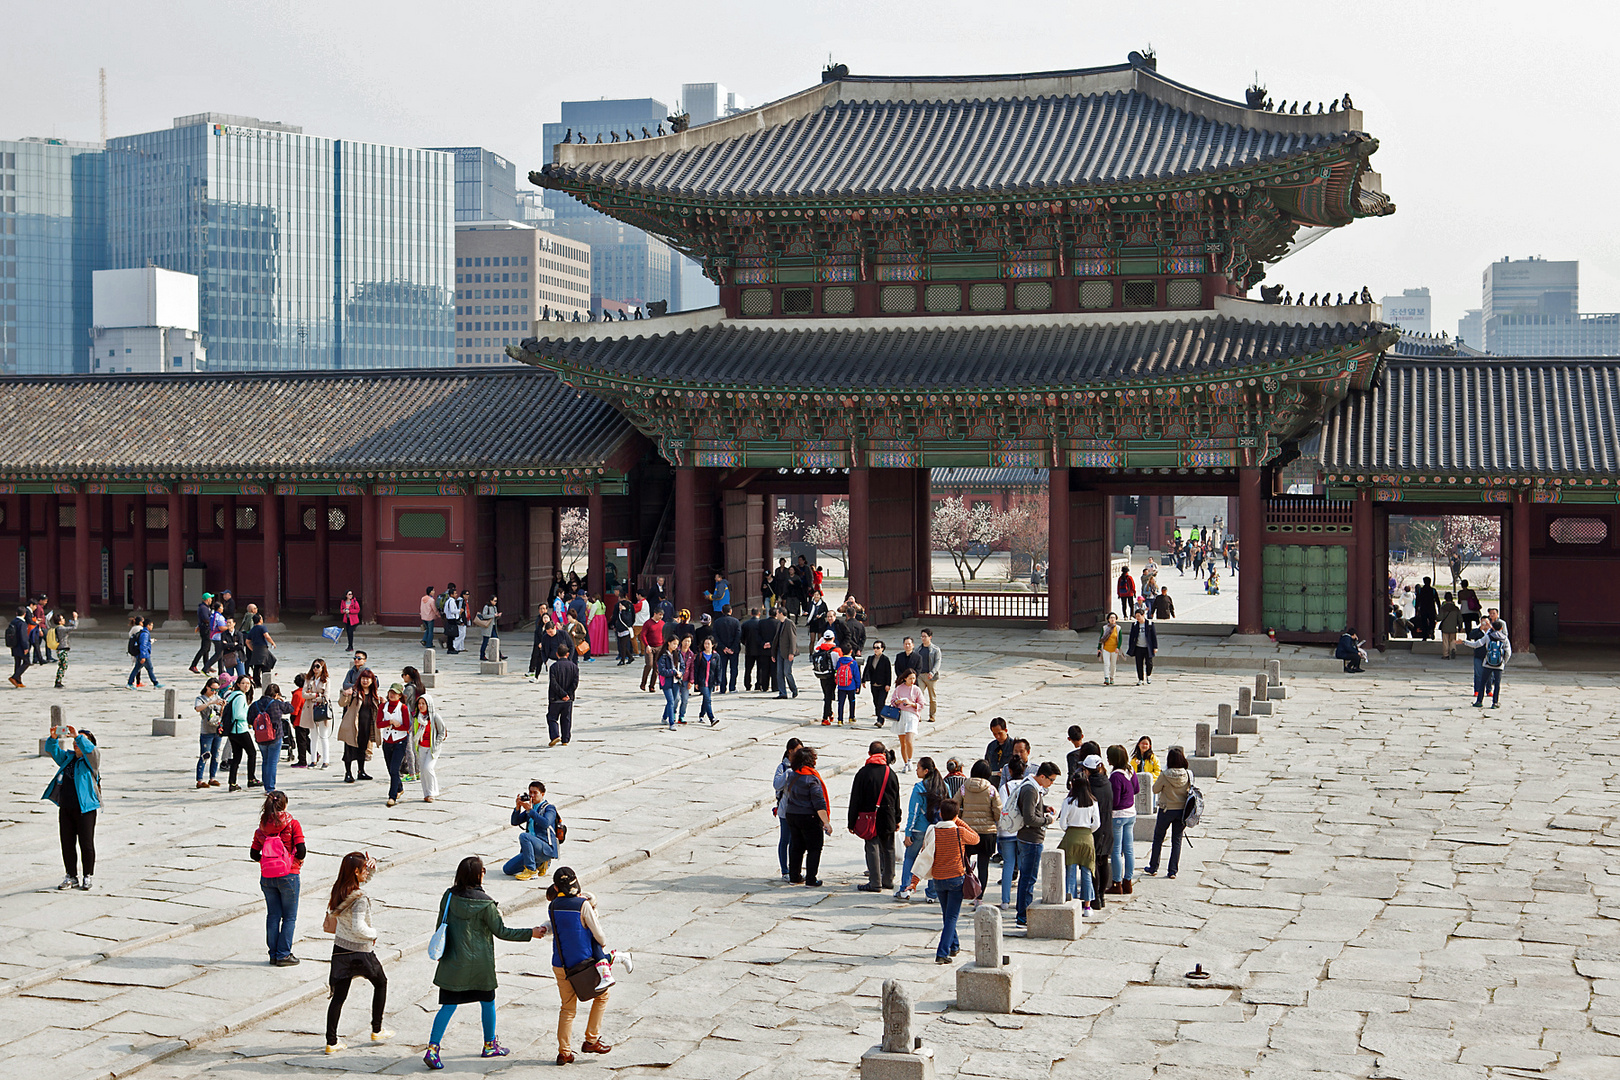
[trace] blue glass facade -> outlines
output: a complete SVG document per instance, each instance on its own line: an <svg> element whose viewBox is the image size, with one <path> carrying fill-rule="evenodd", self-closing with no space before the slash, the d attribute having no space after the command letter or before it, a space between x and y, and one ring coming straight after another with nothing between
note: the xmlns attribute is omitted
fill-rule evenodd
<svg viewBox="0 0 1620 1080"><path fill-rule="evenodd" d="M59 140L0 141L0 374L63 374L87 371L92 308L91 272L107 267L106 161L99 145L66 143Z"/></svg>
<svg viewBox="0 0 1620 1080"><path fill-rule="evenodd" d="M448 366L454 362L454 218L453 157L434 151L315 137L296 128L204 113L178 120L172 129L113 139L108 143L108 240L112 267L156 266L199 275L202 334L212 370L276 370Z"/></svg>
<svg viewBox="0 0 1620 1080"><path fill-rule="evenodd" d="M524 221L524 212L518 200L516 167L510 160L481 147L440 147L435 149L455 156L455 221L462 222L501 220Z"/></svg>

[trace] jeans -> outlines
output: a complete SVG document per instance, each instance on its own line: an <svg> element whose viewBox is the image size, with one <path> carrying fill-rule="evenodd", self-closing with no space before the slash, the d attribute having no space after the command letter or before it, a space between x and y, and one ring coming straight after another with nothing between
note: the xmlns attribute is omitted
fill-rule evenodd
<svg viewBox="0 0 1620 1080"><path fill-rule="evenodd" d="M1177 874L1182 841L1184 809L1168 810L1161 808L1156 817L1152 851L1148 869L1150 873L1156 873L1158 868L1162 843L1167 829L1171 834L1171 850L1168 868L1168 876Z"/></svg>
<svg viewBox="0 0 1620 1080"><path fill-rule="evenodd" d="M422 633L421 644L423 648L429 648L433 647L434 622L426 620L422 620Z"/></svg>
<svg viewBox="0 0 1620 1080"><path fill-rule="evenodd" d="M556 850L536 834L525 831L519 834L519 853L503 865L503 873L510 876L523 869L536 870L540 864L553 860L556 856Z"/></svg>
<svg viewBox="0 0 1620 1080"><path fill-rule="evenodd" d="M1015 836L1001 837L996 838L996 847L1001 857L1001 873L1000 877L1001 895L1001 907L1004 909L1012 903L1012 884L1017 875L1017 844Z"/></svg>
<svg viewBox="0 0 1620 1080"><path fill-rule="evenodd" d="M1475 650L1474 677L1473 681L1474 693L1477 699L1481 697L1485 691L1485 669L1483 663L1483 658L1479 650Z"/></svg>
<svg viewBox="0 0 1620 1080"><path fill-rule="evenodd" d="M1019 877L1018 881L1016 905L1016 921L1020 926L1025 923L1029 906L1033 903L1035 887L1044 845L1040 843L1030 843L1017 840L1016 845Z"/></svg>
<svg viewBox="0 0 1620 1080"><path fill-rule="evenodd" d="M280 739L257 743L260 759L259 763L260 777L266 792L275 790L280 756Z"/></svg>
<svg viewBox="0 0 1620 1080"><path fill-rule="evenodd" d="M136 660L127 681L127 685L134 685L144 669L145 673L150 677L153 687L161 687L153 670L151 661L149 657Z"/></svg>
<svg viewBox="0 0 1620 1080"><path fill-rule="evenodd" d="M489 643L493 640L496 644L496 660L500 659L500 648L498 635L486 634L481 638L480 657L481 662L489 658L487 654Z"/></svg>
<svg viewBox="0 0 1620 1080"><path fill-rule="evenodd" d="M300 888L300 874L294 873L279 877L261 877L261 887L267 903L267 921L266 926L267 946L271 960L292 956L292 945L295 929Z"/></svg>
<svg viewBox="0 0 1620 1080"><path fill-rule="evenodd" d="M894 888L895 864L894 835L889 833L864 842L864 850L867 870L868 884L877 888Z"/></svg>
<svg viewBox="0 0 1620 1080"><path fill-rule="evenodd" d="M220 747L224 737L217 734L199 736L200 750L196 771L196 781L201 782L204 778L204 766L208 765L208 778L212 779L217 775L218 769Z"/></svg>
<svg viewBox="0 0 1620 1080"><path fill-rule="evenodd" d="M1075 864L1067 864L1065 869L1066 883L1066 899L1073 900L1092 901L1095 897L1091 868Z"/></svg>
<svg viewBox="0 0 1620 1080"><path fill-rule="evenodd" d="M706 716L712 721L715 717L712 704L712 687L706 684L701 689L701 697L700 710L698 716L700 720Z"/></svg>
<svg viewBox="0 0 1620 1080"><path fill-rule="evenodd" d="M1483 680L1479 689L1476 693L1476 701L1482 700L1484 694L1490 694L1494 706L1499 699L1502 668L1483 667Z"/></svg>
<svg viewBox="0 0 1620 1080"><path fill-rule="evenodd" d="M430 1043L435 1046L439 1045L451 1019L458 1006L454 1004L445 1004L440 1006L432 1025L430 1037ZM496 1010L494 1001L479 1002L484 1041L488 1043L494 1041L496 1030Z"/></svg>
<svg viewBox="0 0 1620 1080"><path fill-rule="evenodd" d="M684 722L690 696L690 686L684 682L679 682L675 688L678 707L677 721Z"/></svg>
<svg viewBox="0 0 1620 1080"><path fill-rule="evenodd" d="M719 680L719 693L735 692L739 665L739 655L733 651L729 653L721 653L721 672Z"/></svg>
<svg viewBox="0 0 1620 1080"><path fill-rule="evenodd" d="M405 756L406 744L404 740L383 742L382 749L390 780L387 799L396 800L403 790L402 765Z"/></svg>
<svg viewBox="0 0 1620 1080"><path fill-rule="evenodd" d="M913 842L904 847L902 870L896 885L898 892L909 888L913 867L921 846L923 833L910 838ZM931 878L924 884L925 896L931 898L936 897L935 881Z"/></svg>
<svg viewBox="0 0 1620 1080"><path fill-rule="evenodd" d="M1133 879L1135 867L1134 850L1134 830L1135 816L1113 819L1113 841L1110 859L1111 871L1111 881L1124 883Z"/></svg>
<svg viewBox="0 0 1620 1080"><path fill-rule="evenodd" d="M787 877L789 873L789 867L788 856L790 840L790 829L785 815L781 815L779 810L779 830L778 853L780 870L783 876ZM891 860L891 875L892 873L892 858Z"/></svg>
<svg viewBox="0 0 1620 1080"><path fill-rule="evenodd" d="M941 939L936 951L936 957L944 958L959 950L960 944L957 932L957 923L963 900L964 875L947 879L937 879L932 883L939 896L943 925Z"/></svg>
<svg viewBox="0 0 1620 1080"><path fill-rule="evenodd" d="M787 697L790 690L794 697L798 693L796 683L792 671L792 658L784 656L776 659L776 684L779 697Z"/></svg>
<svg viewBox="0 0 1620 1080"><path fill-rule="evenodd" d="M846 687L838 687L837 692L837 718L841 724L844 719L844 714L846 702L849 709L849 717L852 724L857 718L857 703L858 690Z"/></svg>
<svg viewBox="0 0 1620 1080"><path fill-rule="evenodd" d="M676 723L676 712L679 695L677 685L672 684L662 688L666 703L661 720L673 729Z"/></svg>

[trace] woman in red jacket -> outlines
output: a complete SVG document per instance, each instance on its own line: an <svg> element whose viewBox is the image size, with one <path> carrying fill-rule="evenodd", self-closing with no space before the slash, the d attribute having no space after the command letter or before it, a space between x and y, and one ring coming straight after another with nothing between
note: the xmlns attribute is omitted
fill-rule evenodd
<svg viewBox="0 0 1620 1080"><path fill-rule="evenodd" d="M346 652L352 653L354 649L354 632L360 621L360 604L351 589L340 604L340 622L347 636Z"/></svg>
<svg viewBox="0 0 1620 1080"><path fill-rule="evenodd" d="M283 791L266 791L259 825L254 834L250 848L250 858L261 866L261 888L267 903L267 945L271 964L282 967L293 966L301 962L291 952L296 923L301 864L307 853L304 834L298 821L287 813L287 797Z"/></svg>

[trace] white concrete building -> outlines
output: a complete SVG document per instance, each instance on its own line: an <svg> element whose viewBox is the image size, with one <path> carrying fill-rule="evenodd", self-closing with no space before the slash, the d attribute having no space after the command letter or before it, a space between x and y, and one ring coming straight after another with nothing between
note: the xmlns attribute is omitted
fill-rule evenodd
<svg viewBox="0 0 1620 1080"><path fill-rule="evenodd" d="M206 353L199 330L199 278L194 275L150 267L94 271L92 278L92 317L90 353L90 373L161 373L194 372L206 370Z"/></svg>

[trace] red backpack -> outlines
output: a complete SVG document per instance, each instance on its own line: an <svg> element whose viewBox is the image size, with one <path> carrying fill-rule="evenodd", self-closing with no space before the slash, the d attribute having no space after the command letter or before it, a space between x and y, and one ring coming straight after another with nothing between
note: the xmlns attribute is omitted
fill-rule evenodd
<svg viewBox="0 0 1620 1080"><path fill-rule="evenodd" d="M848 658L839 661L836 668L835 682L838 687L846 688L854 684L855 663Z"/></svg>
<svg viewBox="0 0 1620 1080"><path fill-rule="evenodd" d="M249 720L254 740L261 743L279 739L280 732L276 717L266 706L266 700L262 698L250 705Z"/></svg>

